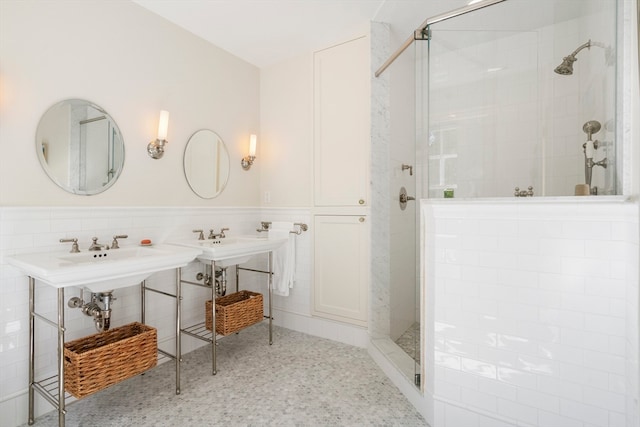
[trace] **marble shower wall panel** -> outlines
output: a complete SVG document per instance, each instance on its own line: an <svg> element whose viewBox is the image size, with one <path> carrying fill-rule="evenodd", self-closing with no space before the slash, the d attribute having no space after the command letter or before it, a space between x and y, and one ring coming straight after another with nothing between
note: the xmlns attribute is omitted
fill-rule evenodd
<svg viewBox="0 0 640 427"><path fill-rule="evenodd" d="M391 196L390 175L391 130L390 89L389 73L385 73L377 78L372 77L371 92L371 199L371 230L376 230L371 236L371 286L369 306L369 333L374 337L388 337L390 332L390 306L391 302L390 289L390 252L391 248L390 235L390 200ZM371 75L391 54L388 25L381 23L371 22Z"/></svg>

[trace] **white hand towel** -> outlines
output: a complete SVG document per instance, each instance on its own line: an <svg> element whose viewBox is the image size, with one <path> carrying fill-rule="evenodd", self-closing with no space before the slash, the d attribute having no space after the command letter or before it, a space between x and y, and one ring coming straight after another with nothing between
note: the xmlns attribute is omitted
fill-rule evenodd
<svg viewBox="0 0 640 427"><path fill-rule="evenodd" d="M272 222L271 228L268 234L269 238L274 239L280 239L284 238L288 241L277 249L273 251L273 270L274 274L273 281L273 294L284 296L289 296L289 289L292 288L295 282L295 266L296 262L295 245L295 235L289 232L294 230L294 226L292 222Z"/></svg>

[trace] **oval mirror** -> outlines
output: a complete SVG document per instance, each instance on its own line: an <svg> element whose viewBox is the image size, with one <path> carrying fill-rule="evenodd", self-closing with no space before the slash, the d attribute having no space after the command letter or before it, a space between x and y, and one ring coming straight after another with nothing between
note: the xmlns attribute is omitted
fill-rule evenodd
<svg viewBox="0 0 640 427"><path fill-rule="evenodd" d="M214 132L210 130L204 129L196 132L191 136L186 146L184 154L184 172L188 183L192 190L200 197L206 199L210 199L219 195L224 189L228 181L230 166L230 161L226 146L220 137Z"/></svg>
<svg viewBox="0 0 640 427"><path fill-rule="evenodd" d="M91 195L103 192L116 182L122 170L124 162L124 142L119 129L113 118L100 107L88 101L77 99L68 99L55 104L45 112L39 122L36 134L36 147L39 160L44 170L53 182L70 193L82 195Z"/></svg>

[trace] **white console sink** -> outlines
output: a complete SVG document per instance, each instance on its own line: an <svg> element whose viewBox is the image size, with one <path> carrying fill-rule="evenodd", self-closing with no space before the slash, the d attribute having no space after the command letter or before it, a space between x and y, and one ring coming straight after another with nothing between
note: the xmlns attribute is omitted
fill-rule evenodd
<svg viewBox="0 0 640 427"><path fill-rule="evenodd" d="M194 239L175 241L170 243L177 245L200 249L202 253L196 257L203 262L214 261L217 266L224 267L245 263L254 255L271 251L278 248L288 241L286 238L265 238L250 236L238 236L236 237L228 237L217 239L198 240Z"/></svg>
<svg viewBox="0 0 640 427"><path fill-rule="evenodd" d="M87 287L91 292L102 292L130 286L137 284L149 277L152 273L184 266L196 258L202 251L195 248L170 245L122 247L118 249L95 251L85 251L78 253L61 252L29 253L7 257L7 262L30 276L56 288L75 286Z"/></svg>

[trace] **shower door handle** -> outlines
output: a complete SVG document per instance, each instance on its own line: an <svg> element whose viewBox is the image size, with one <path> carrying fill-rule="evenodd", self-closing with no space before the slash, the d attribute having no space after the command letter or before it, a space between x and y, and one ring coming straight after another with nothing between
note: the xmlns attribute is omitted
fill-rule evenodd
<svg viewBox="0 0 640 427"><path fill-rule="evenodd" d="M399 195L399 202L401 210L405 210L406 209L406 205L408 201L415 200L415 197L411 196L408 196L405 187L401 187Z"/></svg>

